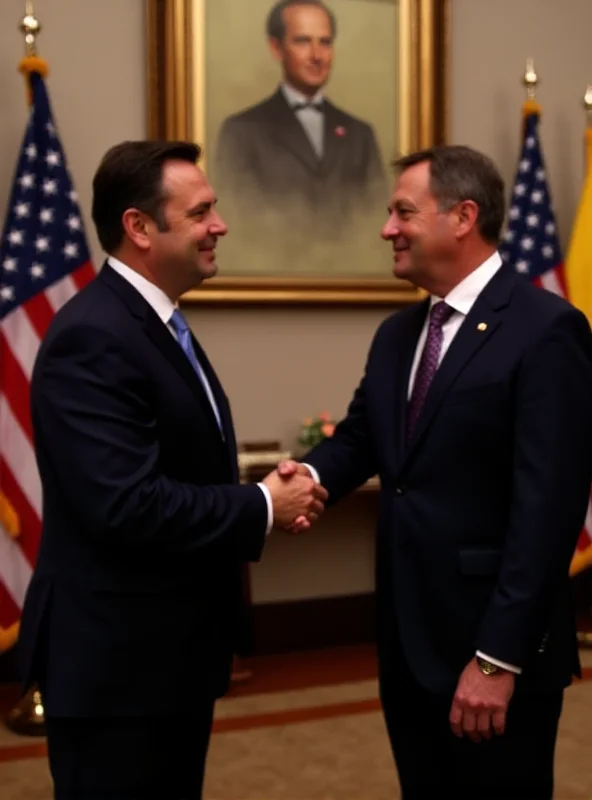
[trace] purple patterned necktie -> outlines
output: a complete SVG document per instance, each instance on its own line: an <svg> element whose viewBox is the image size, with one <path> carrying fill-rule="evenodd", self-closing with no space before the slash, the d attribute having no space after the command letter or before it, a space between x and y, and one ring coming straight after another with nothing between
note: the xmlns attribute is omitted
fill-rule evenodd
<svg viewBox="0 0 592 800"><path fill-rule="evenodd" d="M430 318L427 336L416 374L413 388L408 407L407 422L407 441L409 441L420 414L430 386L438 367L443 338L442 327L456 310L441 301L434 304L430 312Z"/></svg>

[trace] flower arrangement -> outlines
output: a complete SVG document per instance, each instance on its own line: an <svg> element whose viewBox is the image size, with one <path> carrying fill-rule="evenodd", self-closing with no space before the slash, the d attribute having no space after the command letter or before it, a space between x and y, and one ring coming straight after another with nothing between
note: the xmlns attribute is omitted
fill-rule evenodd
<svg viewBox="0 0 592 800"><path fill-rule="evenodd" d="M300 432L298 438L298 443L303 447L308 449L314 447L324 439L332 436L335 429L335 425L332 421L329 412L322 412L316 417L308 417L303 420Z"/></svg>

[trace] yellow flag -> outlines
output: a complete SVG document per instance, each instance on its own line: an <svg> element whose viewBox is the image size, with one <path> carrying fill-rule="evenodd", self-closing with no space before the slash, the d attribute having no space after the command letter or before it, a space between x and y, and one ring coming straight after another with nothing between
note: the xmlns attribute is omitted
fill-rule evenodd
<svg viewBox="0 0 592 800"><path fill-rule="evenodd" d="M592 127L586 131L586 175L577 213L573 228L565 265L568 298L572 304L585 313L592 325ZM577 548L572 560L570 571L572 576L592 566L592 541L588 518L585 530L581 533Z"/></svg>
<svg viewBox="0 0 592 800"><path fill-rule="evenodd" d="M568 297L571 303L585 313L592 325L592 127L586 131L587 168L585 180L567 254L565 269L568 293Z"/></svg>

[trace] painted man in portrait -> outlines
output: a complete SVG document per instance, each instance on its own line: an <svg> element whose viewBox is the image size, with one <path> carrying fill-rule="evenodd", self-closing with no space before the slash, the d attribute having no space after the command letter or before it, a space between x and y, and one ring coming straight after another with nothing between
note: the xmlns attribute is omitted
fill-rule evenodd
<svg viewBox="0 0 592 800"><path fill-rule="evenodd" d="M387 183L373 127L334 105L325 94L333 62L336 21L332 11L320 0L280 0L270 10L267 20L267 38L273 56L281 66L283 75L280 85L272 95L255 105L227 118L222 125L216 151L216 176L224 203L230 195L239 204L259 205L289 222L293 232L314 221L315 232L330 232L335 235L342 231L352 212L386 202Z"/></svg>

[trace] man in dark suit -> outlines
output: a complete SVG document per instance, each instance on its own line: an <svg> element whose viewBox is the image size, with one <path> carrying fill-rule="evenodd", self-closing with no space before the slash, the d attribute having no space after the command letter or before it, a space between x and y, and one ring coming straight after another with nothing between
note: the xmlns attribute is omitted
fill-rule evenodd
<svg viewBox="0 0 592 800"><path fill-rule="evenodd" d="M592 337L586 317L560 297L536 287L502 262L496 248L504 215L504 183L488 158L467 148L447 146L403 157L382 237L393 244L396 276L410 280L430 294L425 300L384 320L372 342L363 378L335 434L305 456L301 465L289 461L280 467L284 475L311 472L324 483L332 504L377 473L382 481L376 545L376 583L381 700L405 800L433 797L442 791L462 800L547 800L552 797L554 749L564 690L580 669L567 570L585 517L592 478Z"/></svg>
<svg viewBox="0 0 592 800"><path fill-rule="evenodd" d="M109 256L98 277L57 313L39 351L33 375L31 400L36 452L43 489L43 531L37 563L23 610L21 640L25 685L38 681L44 698L50 763L57 799L95 798L119 800L199 798L215 700L227 691L233 650L240 633L242 565L259 559L271 525L286 526L303 509L312 520L322 509L323 489L318 492L312 479L284 484L277 474L269 474L260 485L239 485L235 436L228 401L207 356L189 330L176 301L185 292L216 273L215 243L228 229L215 209L216 196L196 162L200 148L190 143L126 142L108 151L94 178L93 217L101 244Z"/></svg>
<svg viewBox="0 0 592 800"><path fill-rule="evenodd" d="M225 194L232 195L237 205L237 215L245 206L245 199L261 214L261 206L269 213L273 210L290 224L286 228L311 231L311 224L318 235L333 235L340 230L351 212L361 213L370 206L386 203L387 186L375 136L371 126L336 107L322 93L331 71L336 23L332 12L319 0L282 0L274 5L268 16L267 35L273 55L282 66L283 82L274 94L260 103L226 119L221 127L216 156L216 176Z"/></svg>

